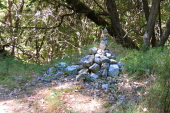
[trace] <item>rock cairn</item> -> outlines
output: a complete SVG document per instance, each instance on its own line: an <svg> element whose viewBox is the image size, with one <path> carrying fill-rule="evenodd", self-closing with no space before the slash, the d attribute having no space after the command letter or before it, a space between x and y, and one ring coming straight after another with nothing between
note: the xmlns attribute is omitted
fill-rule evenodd
<svg viewBox="0 0 170 113"><path fill-rule="evenodd" d="M109 36L107 29L104 29L104 30L101 37L102 39L98 48L96 47L90 48L87 56L83 57L80 61L80 63L82 66L81 70L79 71L77 77L76 75L76 79L77 81L92 80L92 81L101 77L105 78L110 77L115 77L119 75L121 69L123 68L124 64L124 63L116 61L116 55L109 51L108 47L107 49L108 44L108 40Z"/></svg>
<svg viewBox="0 0 170 113"><path fill-rule="evenodd" d="M79 81L94 81L97 79L110 79L114 78L118 76L121 70L124 66L124 63L116 61L116 55L109 51L108 47L107 49L109 35L107 31L107 29L104 29L101 38L102 36L102 39L99 45L99 47L94 47L89 49L88 54L80 60L78 65L74 65L68 66L67 63L63 62L61 62L52 67L48 69L44 75L39 79L42 81L49 82L52 80L57 79L66 75L76 75L76 80Z"/></svg>

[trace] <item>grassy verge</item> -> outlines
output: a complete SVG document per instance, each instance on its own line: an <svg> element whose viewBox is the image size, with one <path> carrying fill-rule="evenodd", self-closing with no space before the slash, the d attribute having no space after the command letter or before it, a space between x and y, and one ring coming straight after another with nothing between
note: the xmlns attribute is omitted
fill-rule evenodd
<svg viewBox="0 0 170 113"><path fill-rule="evenodd" d="M155 112L166 113L170 112L170 59L169 61L170 52L168 47L163 47L165 48L159 47L161 48L153 48L146 52L142 52L133 50L126 52L126 54L123 54L119 57L120 61L124 62L126 66L126 71L125 69L124 73L129 73L130 76L129 79L137 80L141 80L145 81L149 83L148 90L146 91L142 101L137 105L130 107L131 103L125 105L126 108L125 113L129 113L129 110L130 108L132 113L137 113L146 112L151 113ZM143 111L139 111L142 109L143 109Z"/></svg>
<svg viewBox="0 0 170 113"><path fill-rule="evenodd" d="M11 58L1 59L0 68L0 84L7 87L7 88L11 89L18 88L25 84L26 83L31 82L34 76L36 76L38 74L42 74L47 68L46 66L38 64L30 63L25 63L24 61L18 60L14 58L10 57Z"/></svg>

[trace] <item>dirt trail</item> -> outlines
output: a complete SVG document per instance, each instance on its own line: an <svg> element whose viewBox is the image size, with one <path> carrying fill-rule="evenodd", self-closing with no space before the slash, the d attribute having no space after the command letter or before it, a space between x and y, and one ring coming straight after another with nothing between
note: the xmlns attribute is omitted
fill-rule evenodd
<svg viewBox="0 0 170 113"><path fill-rule="evenodd" d="M93 90L92 83L79 83L76 81L74 76L70 76L56 80L53 81L49 83L41 83L41 82L34 85L28 83L23 87L19 89L14 89L13 91L7 92L5 88L0 87L0 113L55 113L108 113L109 109L108 105L111 106L115 105L121 102L130 102L128 101L136 102L138 97L139 98L142 96L139 91L139 90L147 85L143 82L131 82L127 79L127 75L121 75L121 80L117 85L117 90L119 90L119 94L122 93L116 97L115 96L112 91L100 89L94 89Z"/></svg>

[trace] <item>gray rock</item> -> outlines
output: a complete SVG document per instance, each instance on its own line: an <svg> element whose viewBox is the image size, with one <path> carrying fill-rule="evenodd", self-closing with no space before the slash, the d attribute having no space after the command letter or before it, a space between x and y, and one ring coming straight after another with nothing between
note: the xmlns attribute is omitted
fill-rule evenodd
<svg viewBox="0 0 170 113"><path fill-rule="evenodd" d="M107 52L106 55L106 57L111 58L112 56L112 54Z"/></svg>
<svg viewBox="0 0 170 113"><path fill-rule="evenodd" d="M95 74L96 73L92 73L89 75L95 79L99 78L99 75Z"/></svg>
<svg viewBox="0 0 170 113"><path fill-rule="evenodd" d="M90 61L87 60L82 63L83 68L87 68L91 66L93 63L94 62Z"/></svg>
<svg viewBox="0 0 170 113"><path fill-rule="evenodd" d="M97 54L99 54L99 56L104 56L105 55L105 51L101 49L98 49Z"/></svg>
<svg viewBox="0 0 170 113"><path fill-rule="evenodd" d="M125 64L121 62L118 62L118 65L121 70L123 70L125 68Z"/></svg>
<svg viewBox="0 0 170 113"><path fill-rule="evenodd" d="M107 40L101 40L99 48L103 50L105 50L107 48L108 42Z"/></svg>
<svg viewBox="0 0 170 113"><path fill-rule="evenodd" d="M104 63L110 63L110 59L109 58L105 56L101 56L100 59L101 57L101 62Z"/></svg>
<svg viewBox="0 0 170 113"><path fill-rule="evenodd" d="M97 88L98 90L99 86L99 83L97 81L94 85L96 89Z"/></svg>
<svg viewBox="0 0 170 113"><path fill-rule="evenodd" d="M97 53L96 55L95 53L95 58L100 58L101 55Z"/></svg>
<svg viewBox="0 0 170 113"><path fill-rule="evenodd" d="M110 64L106 62L104 64L103 62L101 66L105 69L108 69Z"/></svg>
<svg viewBox="0 0 170 113"><path fill-rule="evenodd" d="M108 70L106 69L104 69L102 73L103 78L104 77L107 77L108 73Z"/></svg>
<svg viewBox="0 0 170 113"><path fill-rule="evenodd" d="M100 65L101 63L101 59L99 57L95 57L94 62Z"/></svg>
<svg viewBox="0 0 170 113"><path fill-rule="evenodd" d="M82 63L87 60L91 57L95 55L88 55L84 57L78 62L81 63Z"/></svg>
<svg viewBox="0 0 170 113"><path fill-rule="evenodd" d="M108 89L109 87L109 85L107 84L102 84L102 89Z"/></svg>
<svg viewBox="0 0 170 113"><path fill-rule="evenodd" d="M119 62L115 60L113 60L115 59L110 59L110 64L117 64Z"/></svg>
<svg viewBox="0 0 170 113"><path fill-rule="evenodd" d="M89 67L93 64L94 60L94 55L88 55L84 57L80 60L80 62L84 68L88 68Z"/></svg>
<svg viewBox="0 0 170 113"><path fill-rule="evenodd" d="M83 81L87 79L88 75L88 73L81 73L77 75L76 78L77 81Z"/></svg>
<svg viewBox="0 0 170 113"><path fill-rule="evenodd" d="M109 70L108 75L112 77L114 77L118 76L119 72L119 66L116 64L111 64L109 68Z"/></svg>
<svg viewBox="0 0 170 113"><path fill-rule="evenodd" d="M80 74L81 73L88 73L89 70L86 68L81 69L78 73Z"/></svg>
<svg viewBox="0 0 170 113"><path fill-rule="evenodd" d="M89 67L90 70L95 73L96 72L98 72L100 68L100 65L96 63L93 64L93 65Z"/></svg>
<svg viewBox="0 0 170 113"><path fill-rule="evenodd" d="M55 67L51 67L51 69L50 67L46 73L47 75L51 75L55 74L57 70L56 69Z"/></svg>
<svg viewBox="0 0 170 113"><path fill-rule="evenodd" d="M59 78L64 75L64 72L62 71L58 71L57 73L53 75L55 79L58 78Z"/></svg>
<svg viewBox="0 0 170 113"><path fill-rule="evenodd" d="M80 65L71 65L73 66L68 66L65 70L65 72L69 74L69 75L73 74L77 74L78 73L78 69L79 70L83 67Z"/></svg>
<svg viewBox="0 0 170 113"><path fill-rule="evenodd" d="M65 62L61 62L57 64L54 66L57 68L66 68L67 67L67 63Z"/></svg>
<svg viewBox="0 0 170 113"><path fill-rule="evenodd" d="M89 49L89 54L92 55L96 54L98 49L99 48L94 47Z"/></svg>

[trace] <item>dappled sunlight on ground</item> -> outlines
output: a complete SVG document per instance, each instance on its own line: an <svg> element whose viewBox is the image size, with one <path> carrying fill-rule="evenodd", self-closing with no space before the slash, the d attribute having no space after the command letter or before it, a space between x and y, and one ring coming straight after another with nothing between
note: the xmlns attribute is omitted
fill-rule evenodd
<svg viewBox="0 0 170 113"><path fill-rule="evenodd" d="M1 101L0 104L0 113L11 113L14 112L10 110L15 109L10 107L13 107L14 100L7 100L5 101Z"/></svg>
<svg viewBox="0 0 170 113"><path fill-rule="evenodd" d="M147 87L147 83L144 81L133 81L129 79L127 74L121 75L120 74L121 81L120 79L116 86L117 88L111 88L109 92L109 90L97 89L91 89L92 83L80 83L76 81L76 80L69 76L65 78L63 82L63 78L60 80L56 80L49 83L43 83L41 82L34 85L29 85L24 88L16 89L12 91L5 94L1 94L0 100L0 113L22 113L26 112L33 113L67 113L71 112L80 113L107 113L111 110L112 111L114 111L115 107L114 106L120 105L123 103L134 102L132 103L137 102L141 97L142 99L143 93L141 92L146 92ZM102 96L98 97L97 98L94 94L96 93L101 95Z"/></svg>
<svg viewBox="0 0 170 113"><path fill-rule="evenodd" d="M23 112L38 113L63 113L73 112L82 113L105 113L106 110L102 108L102 101L98 99L93 98L95 97L88 96L81 94L80 90L84 88L80 86L71 85L67 83L66 83L59 85L54 85L54 86L49 83L44 85L40 83L37 87L39 87L31 90L34 90L32 94L26 95L27 91L26 90L25 94L21 93L17 93L19 98L12 98L8 100L0 101L0 113L25 113ZM61 103L57 106L51 102L51 103L47 101L49 97L50 99L55 93L60 95L61 93L61 97L59 98L53 98L53 101L57 103L58 102L60 102ZM56 92L51 91L53 90L54 88Z"/></svg>

